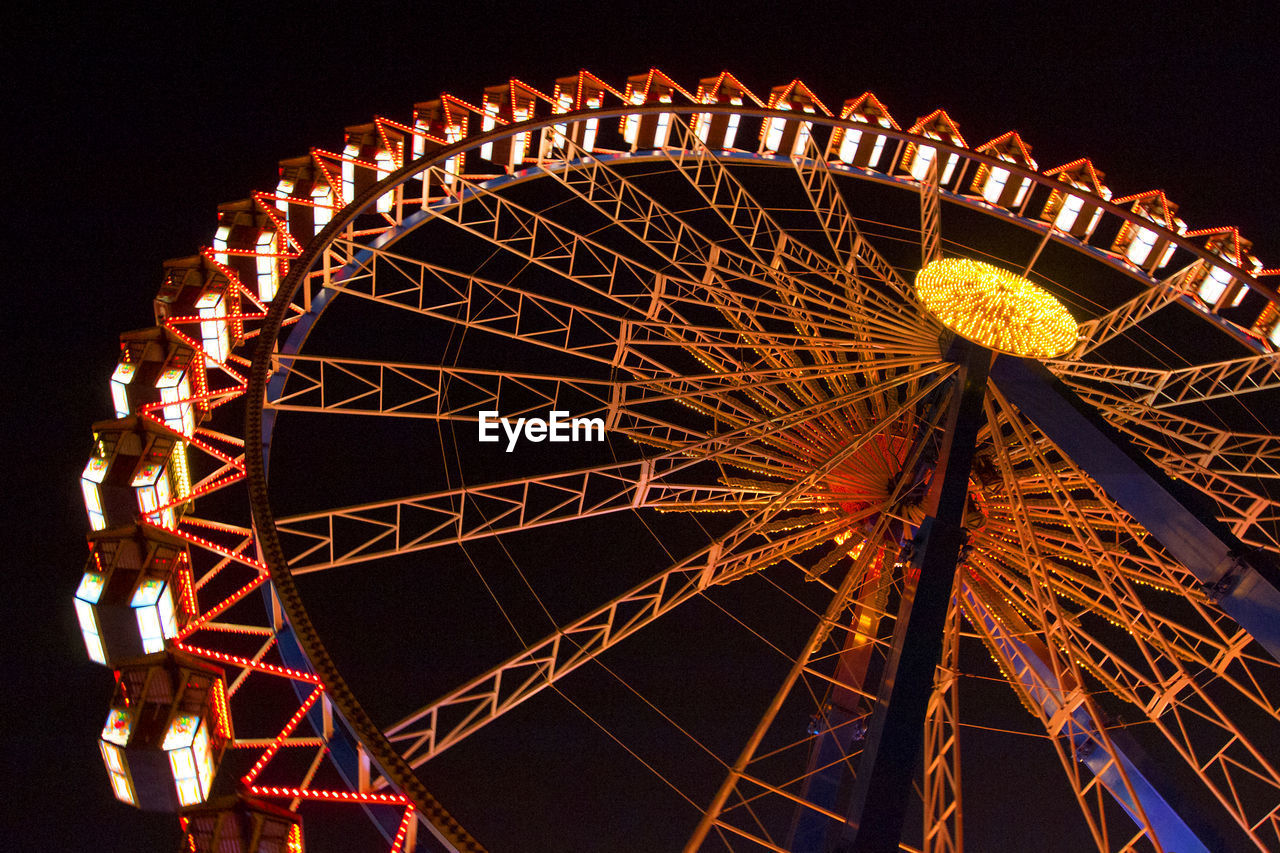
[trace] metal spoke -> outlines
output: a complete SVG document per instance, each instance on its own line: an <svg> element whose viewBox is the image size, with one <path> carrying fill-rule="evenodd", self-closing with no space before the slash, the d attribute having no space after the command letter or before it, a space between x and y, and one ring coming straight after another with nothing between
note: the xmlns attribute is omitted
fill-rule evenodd
<svg viewBox="0 0 1280 853"><path fill-rule="evenodd" d="M410 742L401 752L415 767L622 639L710 586L726 584L832 539L883 507L873 507L855 515L839 515L783 537L765 538L764 544L750 544L765 531L769 523L827 474L902 417L908 417L917 402L951 374L951 370L898 408L895 418L887 419L870 432L842 448L831 459L796 482L725 535L680 562L440 700L408 716L387 731L395 743ZM461 722L443 732L438 721L441 710L461 705L466 709ZM502 697L503 672L520 673L512 695ZM640 611L624 608L624 604L640 605Z"/></svg>
<svg viewBox="0 0 1280 853"><path fill-rule="evenodd" d="M1085 382L1106 383L1137 403L1157 409L1163 409L1280 388L1280 352L1267 352L1173 369L1163 369L1062 360L1045 362L1048 367L1083 394L1088 393L1089 387Z"/></svg>
<svg viewBox="0 0 1280 853"><path fill-rule="evenodd" d="M736 486L677 484L667 478L716 459L751 470L775 464L784 471L797 464L773 457L758 446L814 419L826 416L884 389L864 389L834 400L820 402L780 417L750 423L726 433L683 436L671 451L634 461L456 489L290 516L276 521L279 532L300 544L291 557L291 570L297 575L541 526L643 507L745 499L744 507L764 493ZM949 366L920 369L931 381L909 399L916 402L950 375ZM833 459L843 459L894 422L889 418L839 451ZM893 384L905 384L912 374L905 374ZM828 470L836 463L828 461L821 470Z"/></svg>
<svg viewBox="0 0 1280 853"><path fill-rule="evenodd" d="M731 417L737 393L799 382L812 383L881 372L918 368L930 362L922 357L887 358L870 365L859 362L686 375L637 367L629 371L637 378L615 380L337 357L309 355L276 356L277 372L286 371L289 381L285 391L265 404L269 409L446 420L477 421L477 411L501 406L503 414L511 418L530 413L569 408L578 417L606 416L609 429L636 406L676 401L711 407L726 406L725 412L715 410L716 416ZM742 417L750 413L740 408L733 417Z"/></svg>
<svg viewBox="0 0 1280 853"><path fill-rule="evenodd" d="M860 303L871 303L891 316L903 313L904 307L914 304L915 297L913 289L889 263L877 252L858 227L831 172L830 168L811 135L806 140L804 151L792 157L792 161L839 264L847 270L872 277L890 292L885 296L866 286L851 296Z"/></svg>
<svg viewBox="0 0 1280 853"><path fill-rule="evenodd" d="M1080 341L1073 354L1077 358L1083 357L1109 341L1132 330L1161 309L1171 304L1189 292L1186 282L1200 269L1203 262L1198 260L1162 280L1149 285L1136 296L1098 317L1080 324Z"/></svg>
<svg viewBox="0 0 1280 853"><path fill-rule="evenodd" d="M940 216L941 212L938 161L939 157L930 158L924 178L920 183L921 259L921 267L941 258L941 225ZM1029 272L1031 264L1029 264L1023 276ZM1045 240L1053 229L1050 228Z"/></svg>
<svg viewBox="0 0 1280 853"><path fill-rule="evenodd" d="M689 321L674 310L681 307L722 311L726 301L706 298L683 291L692 285L657 273L642 298L609 300L622 314L590 307L438 264L426 263L385 250L359 249L365 256L360 270L327 285L331 290L432 317L471 326L533 342L556 343L572 335L599 336L598 347L618 339L617 329L626 327L648 332L646 337L658 341L674 333L690 336L685 341L701 341L710 338L709 344L736 342L746 345L767 345L814 350L831 343L831 336L852 338L851 324L839 317L824 318L810 336L764 328L787 325L793 321L789 306L737 293L731 294L738 310L757 321L757 329L750 331ZM578 353L590 350L580 346L567 350Z"/></svg>
<svg viewBox="0 0 1280 853"><path fill-rule="evenodd" d="M851 291L862 293L863 289L850 282L855 273L819 254L785 231L718 157L706 147L685 122L678 120L674 126L684 145L665 148L660 152L695 189L707 205L751 253L757 262L773 269L777 289L806 321L805 328L813 326L809 306L812 302L837 304L857 321L861 336L918 336L923 330L917 320L905 320L878 302L861 301L848 297ZM809 281L815 277L819 280L816 286Z"/></svg>
<svg viewBox="0 0 1280 853"><path fill-rule="evenodd" d="M894 616L883 612L888 570L886 552L894 552L896 543L885 538L894 514L887 509L901 500L909 481L900 477L881 512L875 526L857 546L839 543L813 570L820 571L823 565L850 555L854 558L840 587L836 589L826 611L787 674L686 845L688 853L698 849L712 830L726 829L759 841L750 831L729 821L728 814L745 806L749 812L751 800L737 790L746 783L793 800L807 817L817 815L842 824L845 818L809 796L811 779L850 769L856 752L851 732L865 720L875 696L867 691L857 664L845 659L850 655L865 659L878 642L877 627L882 618L892 623ZM787 698L805 676L827 685L828 699L820 712L822 730L832 748L814 751L805 774L788 779L781 786L766 784L752 767L762 743ZM928 430L922 430L903 466L912 470L928 444ZM880 580L867 581L868 571L877 567ZM868 701L859 714L854 711L860 697ZM791 747L804 747L803 741Z"/></svg>
<svg viewBox="0 0 1280 853"><path fill-rule="evenodd" d="M769 291L768 271L716 266L719 260L731 257L723 252L715 258L708 256L698 265L703 271L684 279L626 256L618 250L551 219L548 215L529 210L464 179L462 201L435 212L435 217L491 244L498 249L544 268L596 294L645 313L653 299L651 284L661 278L669 285L662 297L672 300L688 299L697 304L708 304L708 299L730 301L740 298L743 282ZM813 308L831 322L839 322L839 316L824 305ZM733 280L733 287L720 283Z"/></svg>
<svg viewBox="0 0 1280 853"><path fill-rule="evenodd" d="M1120 690L1136 710L1140 710L1186 762L1254 844L1265 850L1255 828L1258 820L1234 794L1239 784L1234 777L1242 774L1254 783L1271 787L1272 803L1280 794L1280 776L1270 760L1246 737L1204 688L1149 615L1148 608L1140 604L1135 608L1133 620L1145 630L1129 632L1139 652L1139 657L1108 655L1108 659L1130 669L1142 693ZM1119 572L1101 571L1097 574L1110 599L1141 602L1129 581ZM1072 524L1072 530L1106 565L1107 551L1091 528ZM1059 617L1054 623L1065 635L1058 645L1074 654L1082 654L1081 648L1070 639L1070 620ZM1015 434L1023 431L1018 419L1010 414L1008 404L995 391L995 396ZM1115 679L1110 686L1122 688L1123 682ZM1260 818L1266 820L1274 811L1274 807Z"/></svg>

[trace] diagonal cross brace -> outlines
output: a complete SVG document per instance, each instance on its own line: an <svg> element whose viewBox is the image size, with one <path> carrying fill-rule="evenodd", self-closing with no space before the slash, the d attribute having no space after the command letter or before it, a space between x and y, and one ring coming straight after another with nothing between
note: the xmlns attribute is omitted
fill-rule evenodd
<svg viewBox="0 0 1280 853"><path fill-rule="evenodd" d="M1219 521L1207 499L1186 484L1169 479L1128 440L1037 361L1001 355L994 362L990 375L997 388L1066 455L1090 476L1176 559L1199 580L1212 599L1276 659L1280 661L1280 569L1269 553L1249 550Z"/></svg>
<svg viewBox="0 0 1280 853"><path fill-rule="evenodd" d="M941 649L947 612L952 595L958 558L967 538L963 522L978 431L985 421L983 409L991 351L958 340L956 348L961 367L947 419L944 441L927 496L926 517L915 537L916 553L912 565L919 570L919 579L904 592L896 621L893 643L855 781L848 823L840 830L852 853L889 853L897 851L918 754L921 748L928 702Z"/></svg>

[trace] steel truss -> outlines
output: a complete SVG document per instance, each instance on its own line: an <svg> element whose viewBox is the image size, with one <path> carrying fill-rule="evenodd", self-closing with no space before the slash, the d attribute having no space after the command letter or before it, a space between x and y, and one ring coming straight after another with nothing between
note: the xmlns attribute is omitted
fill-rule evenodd
<svg viewBox="0 0 1280 853"><path fill-rule="evenodd" d="M910 781L901 756L923 748L924 851L962 851L966 826L961 801L967 643L978 640L1053 747L1098 850L1280 849L1280 774L1262 744L1280 730L1276 574L1268 559L1241 547L1280 551L1276 436L1263 416L1253 429L1216 421L1208 404L1231 399L1258 413L1280 390L1280 363L1262 325L1244 329L1200 301L1199 283L1210 268L1275 304L1241 258L1223 258L1137 213L1008 160L852 116L835 119L796 81L763 107L668 88L656 70L619 91L600 83L598 103L532 94L520 115L448 99L403 124L379 118L359 155L313 152L307 195L299 182L252 200L269 241L205 251L241 306L232 315L168 317L163 325L200 354L208 378L192 399L209 417L187 437L199 476L190 493L140 520L246 485L253 520L185 515L170 529L192 549L200 611L171 645L226 666L233 705L268 679L297 685L280 727L239 738L232 746L256 756L240 780L248 792L288 803L343 802L372 807L393 850L480 850L414 771L587 665L607 664L612 649L684 604L760 574L807 578L828 595L774 690L709 802L704 797L686 849L823 850L847 835L861 851L897 849L899 829L868 840L866 799L907 807ZM730 519L663 567L432 701L411 683L399 721L373 720L361 710L302 608L301 576L335 570L361 577L410 558L430 577L430 555L492 545L511 550L539 530L567 537L599 520L682 518L711 511ZM1039 238L1032 257L1001 259L1036 279L1041 258L1057 253L1137 287L1135 295L1079 299L1081 342L1068 356L1046 361L1031 392L1003 356L969 389L965 445L945 415L960 386L935 322L916 302L909 280L921 261L982 251L946 228L946 206L993 212L970 183L997 167L1032 186L1029 197L999 216ZM276 515L265 467L292 464L273 438L278 423L378 423L427 431L455 451L486 409L514 419L558 410L604 422L612 459L470 478L465 458L419 493L334 505L322 495L303 510ZM1171 264L1136 264L1027 213L1049 192L1078 194L1123 226L1142 226L1178 248ZM1215 558L1198 561L1103 470L1112 449L1123 448L1148 472L1151 503L1169 476L1186 523L1204 522ZM310 339L348 308L447 341L423 358L373 356L354 338L332 353ZM1170 312L1186 309L1240 352L1211 360L1164 358L1147 345ZM918 193L918 222L878 222L861 188ZM878 135L894 155L861 168L837 156L836 133ZM756 151L712 139L721 120L760 128ZM1099 431L1072 440L1055 413L1065 399ZM257 297L243 260L281 284L273 302ZM215 358L207 334L211 321L233 336L231 354ZM927 142L935 153L920 179L911 176L910 152ZM797 703L814 716L809 735L783 728ZM1115 707L1141 722L1141 746L1115 721ZM296 225L324 209L333 221L309 234ZM250 613L257 592L269 603L266 622ZM1189 786L1166 782L1160 768L1173 764ZM938 162L955 153L961 164L943 180ZM244 407L245 431L220 413ZM1070 299L1072 284L1040 279ZM159 423L160 403L139 412Z"/></svg>

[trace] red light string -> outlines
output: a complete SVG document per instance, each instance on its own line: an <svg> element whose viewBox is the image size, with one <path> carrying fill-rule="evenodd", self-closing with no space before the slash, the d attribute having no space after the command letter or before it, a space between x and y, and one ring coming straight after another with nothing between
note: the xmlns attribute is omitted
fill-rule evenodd
<svg viewBox="0 0 1280 853"><path fill-rule="evenodd" d="M176 639L180 642L200 630L203 624L215 618L258 588L267 580L268 575L264 572L227 598L191 622L179 632Z"/></svg>
<svg viewBox="0 0 1280 853"><path fill-rule="evenodd" d="M353 803L400 805L408 805L410 801L402 794L385 794L324 790L269 786L248 786L248 793L259 796L292 799L317 800Z"/></svg>
<svg viewBox="0 0 1280 853"><path fill-rule="evenodd" d="M390 849L390 853L407 853L405 846L408 831L416 814L416 810L411 803L406 807L404 815L393 840Z"/></svg>
<svg viewBox="0 0 1280 853"><path fill-rule="evenodd" d="M270 746L266 749L241 781L244 786L251 786L258 776L301 722L306 713L312 708L324 691L317 679L311 683L317 683L316 689L303 701L298 709L285 725Z"/></svg>
<svg viewBox="0 0 1280 853"><path fill-rule="evenodd" d="M188 653L222 663L316 685L319 689L323 689L319 677L311 673L282 666L253 660L245 657L191 645L182 641L176 641L173 647Z"/></svg>

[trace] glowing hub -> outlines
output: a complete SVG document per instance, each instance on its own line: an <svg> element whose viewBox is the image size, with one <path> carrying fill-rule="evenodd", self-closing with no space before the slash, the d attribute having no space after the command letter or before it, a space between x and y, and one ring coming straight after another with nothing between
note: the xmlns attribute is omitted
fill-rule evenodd
<svg viewBox="0 0 1280 853"><path fill-rule="evenodd" d="M1077 340L1078 326L1063 304L1050 293L1021 276L985 263L963 258L948 258L932 261L917 274L915 285L918 297L943 325L965 338L993 350L1018 356L1044 358L1060 356L1070 350Z"/></svg>

